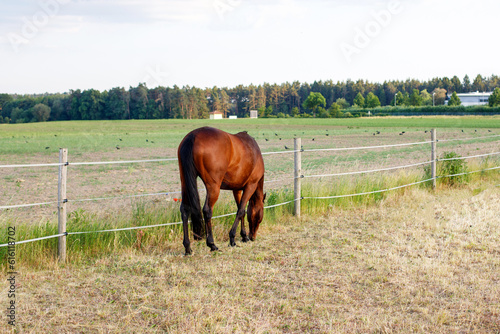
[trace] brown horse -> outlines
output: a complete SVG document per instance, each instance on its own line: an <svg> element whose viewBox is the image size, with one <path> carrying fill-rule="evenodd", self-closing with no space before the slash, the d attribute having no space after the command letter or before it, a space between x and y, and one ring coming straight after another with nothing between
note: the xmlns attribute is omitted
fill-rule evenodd
<svg viewBox="0 0 500 334"><path fill-rule="evenodd" d="M189 215L191 218L194 237L197 241L202 238L203 230L199 196L197 186L197 177L201 178L206 188L207 194L203 210L206 232L206 242L211 251L219 250L214 243L211 220L214 206L219 196L220 190L232 190L238 208L235 220L229 234L230 246L236 245L234 240L239 221L241 221L241 235L242 241L247 243L248 239L244 224L245 208L248 202L247 216L249 224L250 240L254 240L263 217L265 195L263 191L264 177L264 162L258 145L254 139L245 132L241 132L234 135L211 127L202 127L187 134L180 144L178 150L178 156L182 193L182 202L180 208L183 223L184 243L186 255L192 254L189 236L188 223Z"/></svg>

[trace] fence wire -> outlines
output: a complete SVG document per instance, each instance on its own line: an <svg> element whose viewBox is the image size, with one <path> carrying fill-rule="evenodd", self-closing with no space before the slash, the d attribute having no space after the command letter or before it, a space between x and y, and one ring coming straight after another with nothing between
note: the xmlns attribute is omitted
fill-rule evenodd
<svg viewBox="0 0 500 334"><path fill-rule="evenodd" d="M329 196L320 196L316 197L312 196L305 197L273 205L265 206L264 209L267 209L282 206L298 201L310 199L332 199L350 197L368 195L378 193L386 192L432 181L434 178L424 180L415 182L395 187L373 191L352 194ZM93 231L88 231L70 232L26 240L20 241L16 241L15 244L20 244L68 235L74 235L95 233L114 232L120 231L142 229L165 226L178 225L183 223L181 222L173 222L175 223L170 223L131 227L112 229ZM450 177L495 170L500 169L500 166L468 172L435 177L437 179ZM236 213L231 213L211 217L214 219L236 215ZM6 247L10 244L1 244L0 247Z"/></svg>
<svg viewBox="0 0 500 334"><path fill-rule="evenodd" d="M82 234L111 232L177 225L182 224L182 222L175 222L171 223L160 224L93 231L82 231L68 232L26 240L16 241L15 245L26 243L70 235L78 235ZM360 196L391 191L435 180L433 178L428 179L390 188L367 192L353 194L315 197L310 196L264 207L266 209L282 206L298 201L309 199L330 199L348 197ZM300 152L334 151L370 149L392 147L427 144L433 141L420 142L400 144L341 148L300 150ZM124 161L90 162L71 163L71 165L94 165L149 162L176 161L176 157L167 159L137 160ZM380 169L375 170L333 174L301 176L304 177L316 177L346 175L368 173L416 166L431 163L432 161L414 164ZM66 200L69 202L78 202L98 200L104 200L116 198L125 198L151 196L160 195L177 194L182 192L167 192L163 193L145 194L114 197L107 197L91 199ZM33 167L49 167L67 165L66 163L53 163L51 164L36 164L14 165L0 165L0 168ZM0 210L14 208L28 207L53 204L59 203L57 201L50 202L4 206L0 206ZM480 170L436 177L435 179L464 175L500 169L500 166ZM464 157L445 159L438 159L438 161L456 160L495 155L500 153L500 152L495 152L486 154ZM439 140L436 142L459 141L499 137L500 135L460 139ZM290 150L288 151L268 152L262 153L263 155L292 153L299 152L299 150ZM236 213L230 213L212 217L214 219L236 215ZM279 182L283 180L271 180L266 183ZM1 243L0 247L6 247L10 245Z"/></svg>
<svg viewBox="0 0 500 334"><path fill-rule="evenodd" d="M341 198L359 196L372 194L385 192L403 188L423 183L428 182L433 180L433 178L432 178L412 183L399 186L385 189L368 192L357 193L353 194L342 195L326 196L313 197L313 196L306 197L302 197L302 199L330 199Z"/></svg>
<svg viewBox="0 0 500 334"><path fill-rule="evenodd" d="M55 201L53 201L51 202L36 203L30 204L24 204L5 206L0 206L0 210L5 210L14 208L18 208L31 207L45 205L56 204L59 202Z"/></svg>
<svg viewBox="0 0 500 334"><path fill-rule="evenodd" d="M315 175L301 175L300 178L313 178L326 177L341 176L363 174L406 168L433 163L431 161L424 162L399 166L378 169L362 171L339 173ZM164 192L158 193L140 194L121 196L108 197L68 200L66 202L81 202L105 200L133 198L153 196L165 196L173 194L181 194L181 191L176 191L172 192ZM0 210L16 208L31 207L59 203L56 201L49 202L4 206L0 206ZM446 161L468 159L496 155L500 154L500 151L491 153L462 157L443 159L437 159L437 161ZM293 177L289 179L279 179L266 181L263 183L271 183L287 181L293 179ZM204 189L199 190L204 192Z"/></svg>
<svg viewBox="0 0 500 334"><path fill-rule="evenodd" d="M431 141L424 141L426 142L421 142L407 143L399 144L379 145L375 146L357 147L332 148L320 149L305 149L301 151L303 152L308 152L329 151L336 151L355 150L374 149L379 148L398 147L407 146L418 145L429 144L433 142Z"/></svg>
<svg viewBox="0 0 500 334"><path fill-rule="evenodd" d="M62 166L66 164L64 163L48 163L46 164L28 164L10 165L0 165L0 168L15 168L34 167L47 167Z"/></svg>
<svg viewBox="0 0 500 334"><path fill-rule="evenodd" d="M340 176L351 175L360 174L364 174L376 172L393 170L418 166L432 163L432 161L428 161L424 162L412 164L385 168L371 170L361 171L352 172L336 173L332 174L312 175L302 175L299 177L304 178L310 178L325 177Z"/></svg>
<svg viewBox="0 0 500 334"><path fill-rule="evenodd" d="M137 163L156 162L175 161L179 160L176 158L168 158L164 159L160 159L140 160L118 161L97 162L72 162L68 164L74 166L89 165L97 165L118 164L124 164Z"/></svg>
<svg viewBox="0 0 500 334"><path fill-rule="evenodd" d="M177 222L160 224L139 226L111 229L91 231L80 231L70 232L42 237L20 241L16 241L15 244L20 244L32 242L42 240L64 236L71 235L78 235L96 233L116 232L123 231L131 230L144 229L158 227L178 225L182 224L182 220L181 222ZM298 200L289 201L264 207L264 209L274 208L288 204ZM232 213L224 214L212 217L212 219L216 219L225 217L234 216L236 215L236 212ZM9 246L8 242L7 244L1 244L0 248Z"/></svg>
<svg viewBox="0 0 500 334"><path fill-rule="evenodd" d="M436 178L432 178L403 185L399 186L375 191L344 195L326 196L315 197L309 196L311 197L302 197L302 199L331 199L338 198L351 197L365 195L390 191L399 189L419 184L431 181L435 179L445 178L464 175L494 170L500 169L500 166L495 167L479 170L467 172L457 174L453 174L442 176L437 176Z"/></svg>
<svg viewBox="0 0 500 334"><path fill-rule="evenodd" d="M68 234L69 233L61 233L63 234L58 234L54 235L46 236L33 239L25 240L21 241L17 241L14 243L15 245L32 242L37 241L54 238L64 236ZM9 243L5 244L1 244L0 247L5 247L9 246Z"/></svg>
<svg viewBox="0 0 500 334"><path fill-rule="evenodd" d="M139 194L129 195L123 196L103 197L99 198L83 199L67 200L67 202L82 202L93 201L106 200L117 199L136 198L140 197L157 196L167 196L173 194L181 194L180 190L175 192L163 192L159 193Z"/></svg>
<svg viewBox="0 0 500 334"><path fill-rule="evenodd" d="M177 158L167 158L163 159L134 160L120 161L91 162L80 162L58 163L36 164L0 165L0 168L13 168L36 167L50 167L66 165L71 165L75 166L84 165L94 165L117 164L142 163L151 162L177 161ZM262 155L284 154L288 153L303 152L328 151L354 150L369 149L403 146L418 145L432 143L432 141L426 141L424 142L409 143L384 145L361 147L332 148L330 149L320 149L292 150L272 152L263 152ZM490 135L488 136L465 138L450 139L436 140L436 142L463 141L481 139L500 137L500 135Z"/></svg>
<svg viewBox="0 0 500 334"><path fill-rule="evenodd" d="M465 138L447 139L437 140L437 142L443 142L460 141L464 141L480 139L484 139L491 138L500 137L500 135L490 135L486 136L478 137Z"/></svg>
<svg viewBox="0 0 500 334"><path fill-rule="evenodd" d="M495 153L490 153L477 155L464 157L447 158L445 159L437 159L437 161L444 161L461 160L475 158L479 157L490 156L500 154L500 152L493 152Z"/></svg>
<svg viewBox="0 0 500 334"><path fill-rule="evenodd" d="M476 173L483 172L487 171L500 169L500 166L496 167L494 167L480 170L468 172L461 173L448 175L444 176L437 176L436 179L452 177L457 176L466 175Z"/></svg>

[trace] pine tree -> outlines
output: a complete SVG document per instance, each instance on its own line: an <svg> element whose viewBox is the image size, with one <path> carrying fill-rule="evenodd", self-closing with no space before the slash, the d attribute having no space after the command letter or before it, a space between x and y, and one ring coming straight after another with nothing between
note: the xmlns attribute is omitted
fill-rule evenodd
<svg viewBox="0 0 500 334"><path fill-rule="evenodd" d="M493 92L490 96L488 100L489 106L491 107L500 106L500 88L498 87L496 88L495 88Z"/></svg>
<svg viewBox="0 0 500 334"><path fill-rule="evenodd" d="M414 89L410 97L410 105L415 106L421 106L423 101L422 97L418 89Z"/></svg>
<svg viewBox="0 0 500 334"><path fill-rule="evenodd" d="M461 101L456 92L453 92L448 103L448 106L457 106L461 105Z"/></svg>
<svg viewBox="0 0 500 334"><path fill-rule="evenodd" d="M353 102L353 104L358 106L359 107L364 107L365 105L365 100L362 94L360 93L358 93L354 99Z"/></svg>
<svg viewBox="0 0 500 334"><path fill-rule="evenodd" d="M366 108L375 108L380 106L381 104L379 99L376 95L371 92L367 95L365 103L365 105Z"/></svg>

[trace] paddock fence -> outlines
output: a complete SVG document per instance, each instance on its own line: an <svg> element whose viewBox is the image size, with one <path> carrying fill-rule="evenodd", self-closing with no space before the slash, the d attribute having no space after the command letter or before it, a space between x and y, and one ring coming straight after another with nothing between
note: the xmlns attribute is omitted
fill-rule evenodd
<svg viewBox="0 0 500 334"><path fill-rule="evenodd" d="M436 130L432 129L430 133L432 138L428 141L382 145L333 148L302 149L301 138L294 138L294 146L293 150L270 152L262 152L263 157L270 155L293 154L294 160L294 171L293 175L294 191L294 199L263 207L269 209L286 205L293 204L293 215L300 217L302 201L313 200L327 200L367 195L387 192L430 182L434 188L438 179L496 170L500 169L500 165L473 171L446 175L437 175L436 166L439 161L464 160L476 158L482 158L499 155L500 151L495 152L444 159L437 159L437 144L447 142L464 142L482 139L498 139L500 135L492 135L476 137L438 140ZM176 158L114 161L71 162L68 158L68 149L61 148L59 154L59 163L0 165L2 169L58 167L58 201L7 205L0 206L0 210L7 210L57 204L58 222L58 233L53 235L1 244L0 247L5 247L48 239L58 238L58 259L61 263L66 261L66 241L69 236L94 233L104 233L178 225L183 223L181 221L150 225L133 226L121 228L92 231L68 231L66 226L67 214L67 203L74 203L105 200L182 194L178 191L128 195L75 199L68 199L66 195L67 187L67 170L73 166L107 165L116 164L130 164L173 161L178 161ZM305 174L302 170L302 155L320 152L329 152L382 149L417 145L430 145L430 151L429 160L408 164L382 168L338 173L314 174ZM330 196L309 196L303 197L301 189L302 180L318 178L328 178L333 177L377 173L427 165L430 165L431 177L426 179L397 186L372 191ZM212 217L214 219L236 215L236 212ZM265 184L285 181L282 179L265 181Z"/></svg>

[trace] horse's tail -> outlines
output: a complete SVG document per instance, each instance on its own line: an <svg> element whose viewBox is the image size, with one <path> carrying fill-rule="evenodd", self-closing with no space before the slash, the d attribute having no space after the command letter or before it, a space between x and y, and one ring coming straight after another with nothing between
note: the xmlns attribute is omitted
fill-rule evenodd
<svg viewBox="0 0 500 334"><path fill-rule="evenodd" d="M204 234L204 228L202 218L197 182L198 173L195 166L193 156L194 135L189 134L183 141L179 148L178 155L180 172L182 176L181 178L182 184L182 204L187 210L188 216L191 215L192 227L195 239L201 239Z"/></svg>

